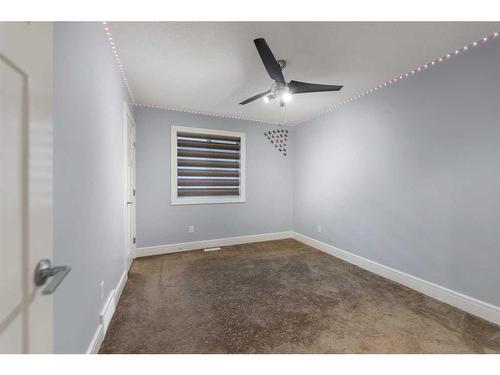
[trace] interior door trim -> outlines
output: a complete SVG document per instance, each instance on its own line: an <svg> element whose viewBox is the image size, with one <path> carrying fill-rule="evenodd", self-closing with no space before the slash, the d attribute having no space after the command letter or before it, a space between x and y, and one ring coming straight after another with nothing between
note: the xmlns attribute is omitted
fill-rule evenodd
<svg viewBox="0 0 500 375"><path fill-rule="evenodd" d="M131 249L129 246L129 239L130 235L129 231L128 212L128 194L127 196L128 188L128 171L127 167L128 159L128 120L130 120L135 130L136 128L136 124L129 106L127 102L124 102L123 107L123 133L124 161L124 198L123 202L124 212L124 236L125 244L126 264L127 270L130 266L132 261L135 255L133 246ZM134 222L136 219L136 213L134 209Z"/></svg>

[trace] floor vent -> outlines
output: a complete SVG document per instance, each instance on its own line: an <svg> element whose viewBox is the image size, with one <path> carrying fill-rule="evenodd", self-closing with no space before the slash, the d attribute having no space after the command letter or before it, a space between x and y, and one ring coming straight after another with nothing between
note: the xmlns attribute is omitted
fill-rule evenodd
<svg viewBox="0 0 500 375"><path fill-rule="evenodd" d="M213 247L211 248L205 248L204 251L206 252L213 251L217 251L222 249L219 247Z"/></svg>

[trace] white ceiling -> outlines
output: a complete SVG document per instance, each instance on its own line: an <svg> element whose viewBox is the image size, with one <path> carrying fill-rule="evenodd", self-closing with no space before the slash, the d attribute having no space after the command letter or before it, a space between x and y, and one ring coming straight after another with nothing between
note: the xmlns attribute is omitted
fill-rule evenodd
<svg viewBox="0 0 500 375"><path fill-rule="evenodd" d="M295 123L303 121L328 108L483 37L499 30L500 23L450 22L431 23L405 22L392 23L378 22L187 22L111 22L111 30L136 103L203 112L281 123ZM265 38L277 59L285 59L288 65L284 71L285 79L327 84L341 84L345 87L339 92L295 95L290 103L282 110L276 101L266 104L261 99L241 107L238 102L268 89L272 82L264 68L253 42L258 37Z"/></svg>

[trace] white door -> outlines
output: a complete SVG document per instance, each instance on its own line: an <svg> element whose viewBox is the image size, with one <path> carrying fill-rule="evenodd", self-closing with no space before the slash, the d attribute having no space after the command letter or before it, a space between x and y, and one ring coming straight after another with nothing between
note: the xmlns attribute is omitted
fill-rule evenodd
<svg viewBox="0 0 500 375"><path fill-rule="evenodd" d="M136 128L134 120L129 108L125 103L124 108L126 146L126 195L126 230L127 260L130 264L134 254L136 246L136 206L135 202L136 194L136 181L135 138Z"/></svg>
<svg viewBox="0 0 500 375"><path fill-rule="evenodd" d="M42 286L36 286L34 280L35 269L40 259L52 259L52 40L52 23L0 23L0 227L0 353L51 353L53 349L53 297L49 294L42 294L46 287L62 275L61 269L51 270L47 268L39 275L46 284ZM51 272L59 274L50 277Z"/></svg>

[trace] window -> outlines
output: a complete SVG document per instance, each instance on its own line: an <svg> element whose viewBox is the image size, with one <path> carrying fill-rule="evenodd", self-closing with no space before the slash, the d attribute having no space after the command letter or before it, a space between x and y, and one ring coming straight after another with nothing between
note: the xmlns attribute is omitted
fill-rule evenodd
<svg viewBox="0 0 500 375"><path fill-rule="evenodd" d="M228 203L245 202L245 133L176 126L172 126L171 133L171 204L175 205L188 204Z"/></svg>

